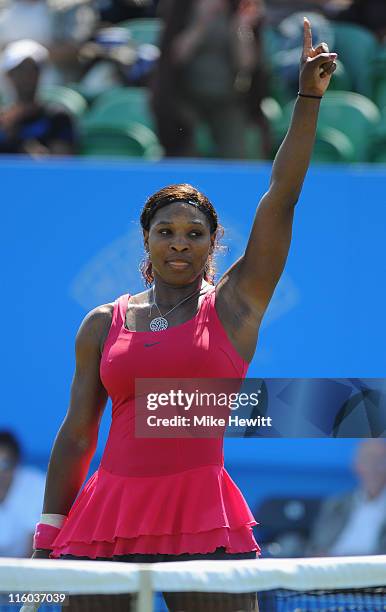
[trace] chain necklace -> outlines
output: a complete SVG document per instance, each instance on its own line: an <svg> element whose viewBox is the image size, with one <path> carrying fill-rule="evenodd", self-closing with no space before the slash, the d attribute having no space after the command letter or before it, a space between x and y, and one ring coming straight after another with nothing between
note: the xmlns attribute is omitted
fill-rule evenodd
<svg viewBox="0 0 386 612"><path fill-rule="evenodd" d="M191 298L202 290L202 288L199 289L179 302L172 308L163 315L162 314L155 300L155 296L154 287L153 288L153 303L151 306L150 312L148 316L149 318L151 315L153 305L155 305L158 311L160 316L153 318L150 322L150 331L161 331L165 330L169 327L169 323L166 317L168 315L179 306Z"/></svg>

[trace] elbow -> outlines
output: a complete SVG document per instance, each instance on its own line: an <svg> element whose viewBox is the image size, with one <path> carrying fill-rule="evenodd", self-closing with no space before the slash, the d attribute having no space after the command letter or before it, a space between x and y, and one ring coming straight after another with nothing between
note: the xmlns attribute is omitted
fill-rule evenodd
<svg viewBox="0 0 386 612"><path fill-rule="evenodd" d="M292 190L287 190L283 192L282 197L282 201L285 206L290 209L294 208L298 202L301 194L301 189L290 189Z"/></svg>
<svg viewBox="0 0 386 612"><path fill-rule="evenodd" d="M299 193L288 199L287 204L290 209L295 208L295 207L298 202L300 197L300 193Z"/></svg>
<svg viewBox="0 0 386 612"><path fill-rule="evenodd" d="M292 191L286 194L283 198L284 205L290 210L294 209L299 200L301 192L300 190L298 191Z"/></svg>
<svg viewBox="0 0 386 612"><path fill-rule="evenodd" d="M273 195L276 202L280 202L281 207L292 209L294 208L299 200L301 193L301 188L292 188L287 185L284 185L277 181L271 181L269 192Z"/></svg>

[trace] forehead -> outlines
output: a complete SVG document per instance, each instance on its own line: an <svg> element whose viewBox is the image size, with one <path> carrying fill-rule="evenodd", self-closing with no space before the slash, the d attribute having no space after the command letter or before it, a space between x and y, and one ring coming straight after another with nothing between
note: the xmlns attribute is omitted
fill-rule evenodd
<svg viewBox="0 0 386 612"><path fill-rule="evenodd" d="M209 222L207 216L201 211L192 205L182 201L178 201L164 206L155 213L151 223L152 225L164 221L170 223L191 223L204 224L209 226Z"/></svg>

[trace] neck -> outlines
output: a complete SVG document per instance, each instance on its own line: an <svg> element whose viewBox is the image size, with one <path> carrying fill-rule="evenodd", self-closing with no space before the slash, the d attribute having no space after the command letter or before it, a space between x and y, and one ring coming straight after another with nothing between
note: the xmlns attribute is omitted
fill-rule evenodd
<svg viewBox="0 0 386 612"><path fill-rule="evenodd" d="M158 306L171 307L185 298L196 292L199 294L200 289L205 290L208 284L203 278L204 277L200 276L190 283L185 285L172 285L167 283L158 277L155 277L153 288L155 299L158 305Z"/></svg>

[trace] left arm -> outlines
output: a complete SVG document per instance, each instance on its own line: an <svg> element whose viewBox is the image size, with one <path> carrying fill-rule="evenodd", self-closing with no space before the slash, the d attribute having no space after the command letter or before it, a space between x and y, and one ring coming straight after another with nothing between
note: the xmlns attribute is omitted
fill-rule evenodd
<svg viewBox="0 0 386 612"><path fill-rule="evenodd" d="M288 132L274 160L269 190L262 198L257 210L245 253L228 271L220 282L225 286L228 281L233 290L256 316L262 317L283 270L290 244L294 211L311 158L315 137L320 100L316 98L299 97L296 102ZM312 46L311 29L308 20L304 22L304 42L300 73L300 93L309 96L322 96L327 88L335 67L336 54L329 54L327 45L321 44L315 50Z"/></svg>

